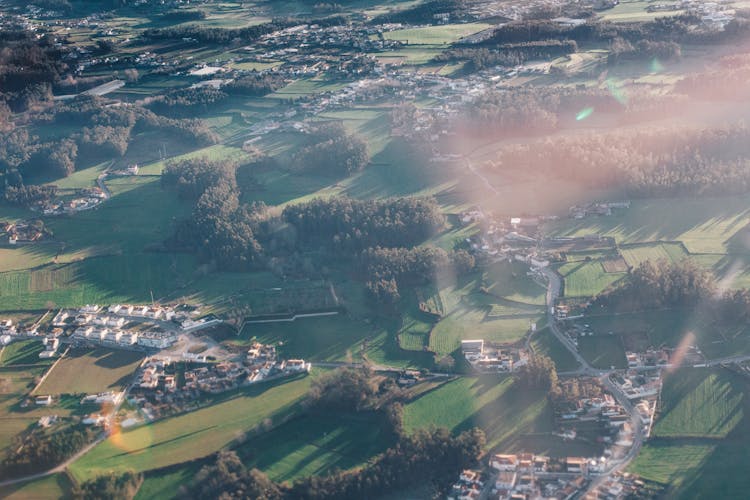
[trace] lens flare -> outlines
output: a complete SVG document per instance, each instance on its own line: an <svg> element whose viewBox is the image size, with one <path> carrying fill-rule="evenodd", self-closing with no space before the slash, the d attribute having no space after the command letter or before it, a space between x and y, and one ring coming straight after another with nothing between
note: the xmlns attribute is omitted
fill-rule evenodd
<svg viewBox="0 0 750 500"><path fill-rule="evenodd" d="M608 78L606 81L606 85L608 90L618 103L625 105L628 103L628 96L624 91L621 85L614 79Z"/></svg>
<svg viewBox="0 0 750 500"><path fill-rule="evenodd" d="M594 111L594 107L587 107L582 110L576 115L576 121L581 121L587 118L592 115Z"/></svg>
<svg viewBox="0 0 750 500"><path fill-rule="evenodd" d="M693 332L687 332L681 340L679 344L672 354L670 361L670 366L667 372L671 373L681 366L689 349L693 344L696 338Z"/></svg>
<svg viewBox="0 0 750 500"><path fill-rule="evenodd" d="M650 66L650 73L654 74L662 72L664 69L664 67L657 58L655 58L651 61Z"/></svg>

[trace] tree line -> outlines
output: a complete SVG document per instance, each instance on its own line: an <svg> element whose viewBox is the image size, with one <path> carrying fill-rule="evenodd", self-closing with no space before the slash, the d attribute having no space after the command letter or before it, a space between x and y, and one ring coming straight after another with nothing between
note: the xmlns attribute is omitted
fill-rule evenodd
<svg viewBox="0 0 750 500"><path fill-rule="evenodd" d="M467 61L461 70L465 73L473 73L494 66L516 66L533 59L548 59L568 55L577 51L578 47L577 42L570 40L558 40L557 39L519 43L505 44L494 47L458 47L449 49L432 58L435 62L444 63L456 61Z"/></svg>
<svg viewBox="0 0 750 500"><path fill-rule="evenodd" d="M369 162L369 156L366 143L359 137L353 134L348 134L342 125L338 123L328 123L316 127L311 131L308 144L300 148L294 155L292 159L292 168L298 171L309 171L338 176L347 176L363 169Z"/></svg>
<svg viewBox="0 0 750 500"><path fill-rule="evenodd" d="M274 482L259 470L246 468L234 451L220 452L213 463L203 467L196 475L184 497L191 498L218 497L222 498L293 499L333 499L372 498L399 491L414 485L429 486L437 493L445 491L463 469L474 465L482 454L485 443L484 433L477 427L454 437L445 428L422 430L409 434L402 433L400 404L391 402L387 395L396 389L393 379L387 378L377 385L368 369L344 368L314 380L307 398L306 409L328 412L382 411L393 425L398 438L396 444L362 468L346 471L336 471L324 476L313 476L299 479L292 484Z"/></svg>
<svg viewBox="0 0 750 500"><path fill-rule="evenodd" d="M552 178L570 178L579 180L592 187L624 187L631 196L678 195L711 195L747 192L750 188L750 157L745 146L750 140L750 130L742 123L727 126L699 128L691 127L654 128L647 130L626 130L552 138L521 144L510 144L500 149L493 160L485 165L486 168L511 171L516 170L532 171Z"/></svg>
<svg viewBox="0 0 750 500"><path fill-rule="evenodd" d="M702 311L711 315L720 324L743 324L750 320L750 289L721 290L712 274L688 258L677 263L673 263L662 260L656 262L650 261L644 262L630 272L625 280L597 295L590 304L590 308L606 308L617 311L626 311L667 308L698 308Z"/></svg>

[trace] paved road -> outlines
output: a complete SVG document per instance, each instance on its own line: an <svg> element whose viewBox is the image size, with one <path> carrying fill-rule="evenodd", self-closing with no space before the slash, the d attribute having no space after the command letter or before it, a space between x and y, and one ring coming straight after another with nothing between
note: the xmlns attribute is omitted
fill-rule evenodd
<svg viewBox="0 0 750 500"><path fill-rule="evenodd" d="M607 465L607 470L592 480L587 491L592 491L612 474L625 468L640 450L643 440L643 427L638 413L631 402L609 378L612 371L598 369L590 365L586 359L581 356L572 340L562 332L556 322L553 309L562 287L561 278L553 270L545 269L543 271L548 281L546 300L548 323L551 331L555 336L575 358L581 366L577 371L567 373L600 377L598 378L626 411L630 417L633 434L633 444L623 457L611 460Z"/></svg>

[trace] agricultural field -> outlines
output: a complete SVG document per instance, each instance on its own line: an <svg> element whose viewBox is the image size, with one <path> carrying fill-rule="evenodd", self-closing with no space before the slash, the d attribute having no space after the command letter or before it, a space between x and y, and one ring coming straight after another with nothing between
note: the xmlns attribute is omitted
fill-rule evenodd
<svg viewBox="0 0 750 500"><path fill-rule="evenodd" d="M681 198L662 199L658 198L633 201L631 208L616 212L612 216L591 218L580 220L564 219L548 224L548 235L553 236L581 236L593 233L614 237L619 244L665 241L682 242L690 254L702 253L707 254L748 253L748 249L744 247L743 238L746 226L750 223L750 212L747 208L748 197L743 195L721 197Z"/></svg>
<svg viewBox="0 0 750 500"><path fill-rule="evenodd" d="M263 471L276 481L293 481L298 478L313 475L324 475L336 469L346 470L362 465L374 456L382 452L392 444L394 439L384 422L376 415L308 415L289 421L270 431L249 439L235 449L245 465Z"/></svg>
<svg viewBox="0 0 750 500"><path fill-rule="evenodd" d="M750 348L750 342L747 325L742 324L732 327L727 327L715 324L711 316L698 308L694 310L679 309L646 311L618 314L595 314L586 316L582 321L589 325L596 336L587 339L613 335L627 344L632 338L641 343L640 348L666 346L675 348L688 333L694 336L694 342L708 358L717 358L747 353ZM591 341L589 355L596 356L599 349L595 341ZM599 347L606 348L606 344Z"/></svg>
<svg viewBox="0 0 750 500"><path fill-rule="evenodd" d="M67 355L59 361L49 373L43 383L36 389L35 394L75 394L82 393L93 394L113 390L119 390L131 381L133 373L144 357L143 353L137 352L98 348L96 349L77 349L68 351Z"/></svg>
<svg viewBox="0 0 750 500"><path fill-rule="evenodd" d="M37 365L46 366L50 364L51 360L41 360L38 356L45 348L41 341L35 339L33 340L25 340L14 342L0 350L0 366L5 367L11 367L14 365Z"/></svg>
<svg viewBox="0 0 750 500"><path fill-rule="evenodd" d="M391 40L399 40L407 43L407 47L415 45L445 45L456 41L463 37L473 34L493 26L494 25L483 23L465 23L463 24L449 24L437 26L432 26L420 28L413 28L390 31L383 33L383 38Z"/></svg>
<svg viewBox="0 0 750 500"><path fill-rule="evenodd" d="M293 322L285 322L254 324L246 324L238 338L230 341L233 345L246 344L254 340L266 344L274 344L281 343L280 356L287 358L295 358L304 357L313 361L340 361L348 359L360 359L363 342L377 331L374 327L343 315L299 319Z"/></svg>
<svg viewBox="0 0 750 500"><path fill-rule="evenodd" d="M7 500L20 500L50 498L70 498L73 485L66 473L62 472L38 479L16 485L4 487L0 487L0 497Z"/></svg>
<svg viewBox="0 0 750 500"><path fill-rule="evenodd" d="M548 356L555 363L557 372L573 371L577 369L579 365L573 356L557 338L552 334L548 328L542 328L533 335L531 341L531 347L536 354Z"/></svg>
<svg viewBox="0 0 750 500"><path fill-rule="evenodd" d="M661 406L658 419L653 431L654 437L671 438L725 438L744 420L745 396L746 383L736 376L724 370L708 370L684 369L666 376L661 397Z"/></svg>
<svg viewBox="0 0 750 500"><path fill-rule="evenodd" d="M620 337L612 335L594 335L580 338L578 347L581 354L592 366L602 369L609 369L613 367L617 369L627 368L627 364L625 356L625 352Z"/></svg>
<svg viewBox="0 0 750 500"><path fill-rule="evenodd" d="M456 433L478 426L486 432L489 449L499 452L527 451L554 456L564 456L574 454L589 456L597 453L597 446L578 441L566 442L552 434L555 430L552 409L547 400L546 391L531 391L514 386L512 377L504 377L498 380L497 375L479 378L465 377L446 382L438 387L419 396L404 406L404 427L408 431L433 425L446 427Z"/></svg>
<svg viewBox="0 0 750 500"><path fill-rule="evenodd" d="M642 263L648 261L656 262L662 260L667 262L678 263L689 256L681 243L654 243L652 244L646 244L621 246L620 251L624 259L631 268L636 267Z"/></svg>
<svg viewBox="0 0 750 500"><path fill-rule="evenodd" d="M670 375L665 379L662 404L654 430L658 435L646 443L628 469L649 480L656 481L668 488L667 494L672 497L691 498L703 498L710 496L725 498L741 498L750 486L750 481L743 467L750 458L750 427L748 420L747 380L738 375L722 369L707 370L683 369ZM728 397L715 407L716 396L710 393L713 389Z"/></svg>
<svg viewBox="0 0 750 500"><path fill-rule="evenodd" d="M258 385L233 393L224 394L212 405L181 415L162 420L130 430L115 433L72 465L70 469L77 481L85 480L111 470L124 471L128 470L143 471L204 457L220 449L269 418L273 422L292 414L309 388L310 376Z"/></svg>
<svg viewBox="0 0 750 500"><path fill-rule="evenodd" d="M586 261L562 264L557 270L564 280L564 293L565 297L587 297L594 296L601 292L624 277L627 273L621 272L607 273L601 261Z"/></svg>

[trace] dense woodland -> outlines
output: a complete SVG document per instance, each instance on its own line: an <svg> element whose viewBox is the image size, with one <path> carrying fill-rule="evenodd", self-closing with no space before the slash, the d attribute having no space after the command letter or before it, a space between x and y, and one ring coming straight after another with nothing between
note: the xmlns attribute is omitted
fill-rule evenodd
<svg viewBox="0 0 750 500"><path fill-rule="evenodd" d="M337 123L329 123L317 127L311 131L308 145L302 147L294 156L292 160L292 167L298 171L308 171L338 176L347 176L364 168L369 162L369 156L366 143L357 136L347 133L343 126Z"/></svg>
<svg viewBox="0 0 750 500"><path fill-rule="evenodd" d="M750 290L744 289L723 291L712 274L689 259L676 264L663 261L654 262L650 261L645 262L630 272L627 279L598 295L589 307L595 309L605 308L617 311L624 311L671 308L698 308L702 311L712 315L717 323L733 325L747 323L750 319Z"/></svg>
<svg viewBox="0 0 750 500"><path fill-rule="evenodd" d="M194 479L192 490L186 497L252 498L273 500L290 499L313 499L344 500L355 498L373 498L415 486L414 479L419 477L419 486L428 489L431 485L435 492L445 491L463 469L474 465L481 455L485 440L483 432L477 428L454 437L445 429L420 430L411 435L403 436L394 447L390 448L370 464L358 470L335 472L323 477L313 476L296 481L293 485L275 483L257 469L247 470L234 452L220 452L215 463L202 468Z"/></svg>
<svg viewBox="0 0 750 500"><path fill-rule="evenodd" d="M299 243L304 247L324 246L336 252L351 255L356 252L375 246L390 247L410 247L420 243L437 233L445 225L445 220L436 202L432 199L420 198L397 198L385 200L358 200L347 198L338 197L327 199L316 199L309 202L286 206L282 214L283 220L294 226Z"/></svg>
<svg viewBox="0 0 750 500"><path fill-rule="evenodd" d="M536 142L508 145L499 150L495 159L486 167L499 170L525 170L556 178L576 179L590 186L625 188L631 196L698 195L710 195L748 192L750 188L750 161L746 146L750 141L750 131L743 123L730 126L699 128L680 127L645 130L630 130L550 138Z"/></svg>
<svg viewBox="0 0 750 500"><path fill-rule="evenodd" d="M5 140L0 141L0 173L3 177L2 186L5 200L14 205L31 206L49 199L55 193L47 186L25 186L25 179L54 179L68 176L81 166L88 166L99 160L106 160L123 156L135 138L146 132L158 132L164 136L195 145L209 145L215 143L217 137L202 121L194 119L172 119L156 115L152 112L138 106L120 107L105 107L101 99L85 96L57 104L34 115L37 122L53 126L78 127L68 135L47 141L29 134L26 128L14 128L5 134Z"/></svg>
<svg viewBox="0 0 750 500"><path fill-rule="evenodd" d="M532 42L505 44L495 47L458 47L446 50L434 58L435 62L443 63L457 61L467 61L461 70L465 73L472 73L498 65L512 67L534 59L548 59L568 55L577 51L578 47L576 42L571 40L546 40Z"/></svg>
<svg viewBox="0 0 750 500"><path fill-rule="evenodd" d="M15 437L9 448L0 468L0 477L17 477L46 470L63 462L93 440L96 434L95 430L82 424L78 424L51 432L37 428Z"/></svg>
<svg viewBox="0 0 750 500"><path fill-rule="evenodd" d="M126 472L121 475L114 474L104 475L78 485L74 486L72 493L72 497L76 500L124 499L130 499L135 496L143 481L142 475L130 472Z"/></svg>

